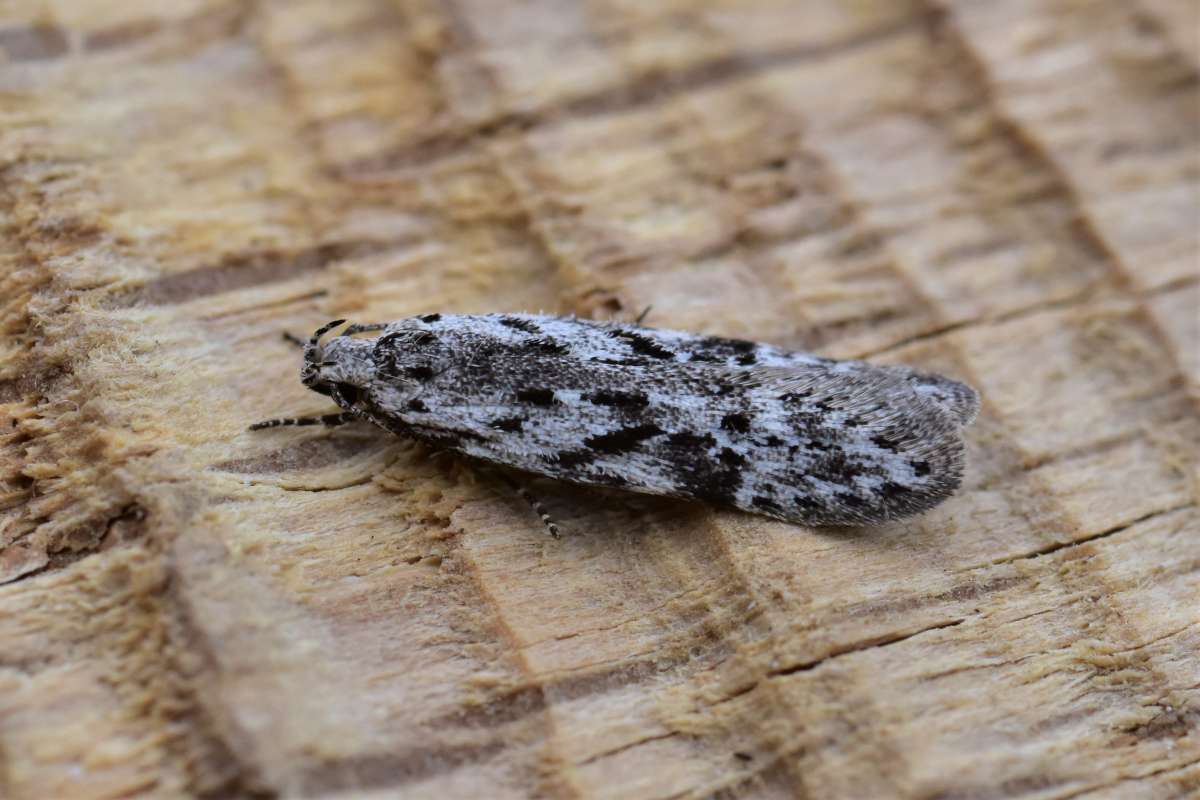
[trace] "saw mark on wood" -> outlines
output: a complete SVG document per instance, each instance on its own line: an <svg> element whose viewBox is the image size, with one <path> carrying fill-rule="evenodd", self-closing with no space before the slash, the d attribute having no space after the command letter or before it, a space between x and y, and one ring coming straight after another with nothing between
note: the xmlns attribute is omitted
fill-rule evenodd
<svg viewBox="0 0 1200 800"><path fill-rule="evenodd" d="M690 65L680 69L633 76L625 83L578 96L557 99L539 108L527 111L507 111L466 128L460 127L453 131L440 131L411 140L390 150L343 163L335 170L342 174L358 174L428 166L433 161L451 157L483 140L505 132L521 132L580 119L614 115L661 103L670 98L752 78L774 70L849 54L927 25L937 14L927 13L895 21L830 42L787 47L750 54L733 54ZM468 36L460 21L456 26L459 36Z"/></svg>
<svg viewBox="0 0 1200 800"><path fill-rule="evenodd" d="M208 296L284 281L319 272L340 261L374 255L400 249L410 243L407 239L390 242L366 241L349 241L320 244L309 249L290 252L276 250L231 254L214 265L164 275L131 290L111 294L108 304L109 308L124 308L142 305L156 306L177 304Z"/></svg>

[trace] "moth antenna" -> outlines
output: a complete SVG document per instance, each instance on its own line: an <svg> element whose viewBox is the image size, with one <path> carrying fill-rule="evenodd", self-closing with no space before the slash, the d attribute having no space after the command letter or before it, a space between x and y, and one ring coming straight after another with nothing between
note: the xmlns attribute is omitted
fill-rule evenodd
<svg viewBox="0 0 1200 800"><path fill-rule="evenodd" d="M323 336L331 330L347 321L344 319L339 319L330 322L323 326L317 329L309 339L309 345L315 347Z"/></svg>

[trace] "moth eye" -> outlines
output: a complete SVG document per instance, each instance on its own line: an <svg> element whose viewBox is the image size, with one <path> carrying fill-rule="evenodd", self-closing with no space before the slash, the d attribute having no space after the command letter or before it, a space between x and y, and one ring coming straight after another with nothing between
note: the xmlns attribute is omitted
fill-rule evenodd
<svg viewBox="0 0 1200 800"><path fill-rule="evenodd" d="M360 398L360 388L347 383L336 383L338 391L341 395L348 403L353 404L357 403Z"/></svg>

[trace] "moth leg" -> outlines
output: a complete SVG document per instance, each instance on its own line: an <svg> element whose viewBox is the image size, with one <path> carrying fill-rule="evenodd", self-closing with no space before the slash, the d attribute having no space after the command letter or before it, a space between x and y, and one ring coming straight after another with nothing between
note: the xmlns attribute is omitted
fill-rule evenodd
<svg viewBox="0 0 1200 800"><path fill-rule="evenodd" d="M356 323L350 325L342 332L341 336L346 336L358 333L367 332L371 332L383 330L387 327L388 323L376 323L360 324Z"/></svg>
<svg viewBox="0 0 1200 800"><path fill-rule="evenodd" d="M517 485L514 488L518 495L529 504L530 508L538 515L546 528L550 536L556 539L560 539L560 534L558 526L547 512L541 502L526 489L523 486Z"/></svg>
<svg viewBox="0 0 1200 800"><path fill-rule="evenodd" d="M649 314L653 307L652 305L647 305L639 314L635 319L634 322L635 325L641 325Z"/></svg>
<svg viewBox="0 0 1200 800"><path fill-rule="evenodd" d="M513 477L500 469L489 466L483 467L487 473L499 479L509 486L516 494L522 498L539 517L550 535L556 539L561 538L559 528L538 499L522 485L517 482Z"/></svg>
<svg viewBox="0 0 1200 800"><path fill-rule="evenodd" d="M358 419L358 413L347 411L340 413L306 417L290 418L279 418L262 421L250 425L248 429L252 431L257 430L285 426L308 426L321 424L330 427L340 426Z"/></svg>
<svg viewBox="0 0 1200 800"><path fill-rule="evenodd" d="M305 341L302 339L287 331L282 331L282 338L287 342L301 348L305 347Z"/></svg>

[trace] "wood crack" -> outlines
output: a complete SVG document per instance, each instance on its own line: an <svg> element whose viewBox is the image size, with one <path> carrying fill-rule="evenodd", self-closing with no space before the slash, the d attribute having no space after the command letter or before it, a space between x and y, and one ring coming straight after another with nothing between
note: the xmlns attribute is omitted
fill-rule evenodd
<svg viewBox="0 0 1200 800"><path fill-rule="evenodd" d="M577 766L583 766L594 762L620 753L649 742L658 741L678 736L681 733L677 731L670 731L662 734L647 736L612 749L590 756L582 761L577 762Z"/></svg>
<svg viewBox="0 0 1200 800"><path fill-rule="evenodd" d="M1041 313L1078 308L1096 300L1096 288L1089 288L1071 297L1050 301L1036 303L987 317L946 324L925 332L913 335L889 344L884 347L862 354L857 358L870 359L888 355L909 347L934 341L959 332L996 325L1019 320Z"/></svg>
<svg viewBox="0 0 1200 800"><path fill-rule="evenodd" d="M1195 503L1187 503L1173 507L1149 513L1123 524L1079 539L1063 542L1057 542L1040 548L1017 555L994 560L978 565L979 567L1009 564L1019 561L1039 558L1047 555L1051 555L1063 550L1091 543L1111 537L1123 532L1135 526L1155 518L1197 507Z"/></svg>
<svg viewBox="0 0 1200 800"><path fill-rule="evenodd" d="M929 632L959 626L968 619L964 617L925 626L910 632L884 635L870 638L834 650L824 657L769 671L768 677L785 676L814 670L830 660L851 654L889 646L906 641Z"/></svg>

